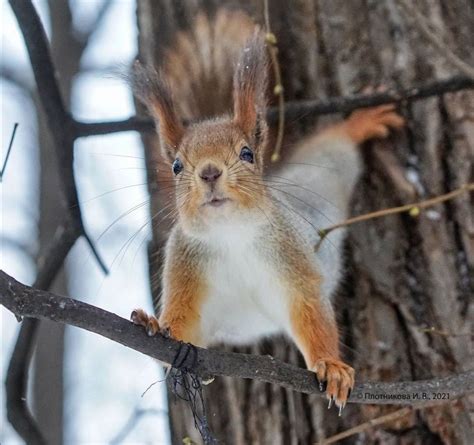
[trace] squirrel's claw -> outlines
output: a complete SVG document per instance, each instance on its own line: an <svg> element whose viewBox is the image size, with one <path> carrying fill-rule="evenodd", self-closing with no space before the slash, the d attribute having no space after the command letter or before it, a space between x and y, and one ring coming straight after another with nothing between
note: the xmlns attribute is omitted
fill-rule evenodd
<svg viewBox="0 0 474 445"><path fill-rule="evenodd" d="M333 359L319 359L316 363L313 369L317 376L319 383L320 391L326 383L326 395L329 400L328 410L334 403L339 409L339 415L341 415L354 384L354 369L339 360Z"/></svg>
<svg viewBox="0 0 474 445"><path fill-rule="evenodd" d="M148 336L152 336L156 335L159 331L159 326L158 321L155 316L149 315L142 309L136 309L132 311L130 318L135 325L139 325L144 327Z"/></svg>
<svg viewBox="0 0 474 445"><path fill-rule="evenodd" d="M327 388L327 382L325 381L319 381L319 388L320 392L325 392Z"/></svg>
<svg viewBox="0 0 474 445"><path fill-rule="evenodd" d="M329 399L328 408L329 410L332 406L334 400L333 396L330 396Z"/></svg>

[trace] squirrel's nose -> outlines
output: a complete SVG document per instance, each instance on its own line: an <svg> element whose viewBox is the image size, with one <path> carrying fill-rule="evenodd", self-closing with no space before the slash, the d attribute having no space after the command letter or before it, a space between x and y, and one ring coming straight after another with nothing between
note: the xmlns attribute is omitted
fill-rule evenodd
<svg viewBox="0 0 474 445"><path fill-rule="evenodd" d="M222 170L218 169L219 168L212 164L209 164L203 168L199 175L205 182L211 183L216 181L222 174Z"/></svg>

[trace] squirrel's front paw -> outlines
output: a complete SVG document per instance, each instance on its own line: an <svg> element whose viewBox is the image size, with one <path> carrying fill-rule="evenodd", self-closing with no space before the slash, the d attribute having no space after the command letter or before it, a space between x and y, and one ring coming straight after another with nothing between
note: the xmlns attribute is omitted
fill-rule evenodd
<svg viewBox="0 0 474 445"><path fill-rule="evenodd" d="M160 332L158 321L156 317L152 315L148 315L143 309L136 309L132 311L130 318L135 325L139 325L144 327L148 336L154 336Z"/></svg>
<svg viewBox="0 0 474 445"><path fill-rule="evenodd" d="M328 358L324 358L316 361L316 362L312 369L315 372L320 383L320 389L323 390L326 385L326 394L329 401L329 409L331 406L334 401L339 410L339 415L341 415L342 411L346 404L347 400L354 385L354 377L355 373L354 369L340 360Z"/></svg>

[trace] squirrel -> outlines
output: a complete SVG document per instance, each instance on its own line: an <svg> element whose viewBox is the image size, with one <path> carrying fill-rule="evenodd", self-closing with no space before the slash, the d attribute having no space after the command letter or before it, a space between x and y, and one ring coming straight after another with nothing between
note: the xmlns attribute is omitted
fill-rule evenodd
<svg viewBox="0 0 474 445"><path fill-rule="evenodd" d="M172 171L175 183L177 218L168 238L165 250L160 314L158 318L138 308L130 316L134 323L145 327L148 335L166 333L175 339L206 348L217 343L245 346L265 337L283 333L290 337L302 353L308 369L314 371L321 388L325 386L330 407L333 401L341 413L354 385L354 369L341 359L336 321L331 296L339 280L344 229L336 230L316 253L313 248L319 238L316 229L328 226L328 214L334 221L346 219L352 191L362 169L359 145L370 139L387 137L391 128L402 128L404 121L391 104L354 111L347 119L316 134L311 134L296 145L279 171L281 182L295 189L296 205L278 195L276 183L264 170L264 157L269 147L268 126L266 121L267 55L263 34L246 14L238 11L219 11L213 19L199 15L193 30L179 33L175 45L168 52L160 72L138 64L133 74L132 83L137 97L145 104L156 121L162 152ZM317 208L304 204L310 193L324 195ZM230 73L234 66L233 81L217 78L216 64ZM224 97L233 96L233 114L224 114ZM202 119L185 127L183 120ZM309 165L331 166L315 170ZM220 110L221 116L211 117L214 110ZM238 64L231 61L240 53ZM202 116L193 116L197 109Z"/></svg>

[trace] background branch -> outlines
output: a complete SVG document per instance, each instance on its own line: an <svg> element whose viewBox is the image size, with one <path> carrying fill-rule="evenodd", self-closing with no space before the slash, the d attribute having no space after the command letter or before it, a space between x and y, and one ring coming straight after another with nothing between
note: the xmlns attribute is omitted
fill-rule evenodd
<svg viewBox="0 0 474 445"><path fill-rule="evenodd" d="M107 14L112 4L112 0L103 0L94 18L87 28L87 29L80 31L75 31L75 37L80 47L80 53L84 52L90 41L93 36L94 32L97 30Z"/></svg>
<svg viewBox="0 0 474 445"><path fill-rule="evenodd" d="M33 70L40 102L44 110L48 124L55 146L56 155L58 162L60 177L64 189L65 207L79 226L82 234L87 235L83 224L74 177L73 165L74 161L74 142L77 137L74 121L70 114L66 109L60 93L44 29L37 13L30 0L10 0L10 4L16 17L25 42ZM92 251L103 271L107 273L103 260L99 256L95 247Z"/></svg>
<svg viewBox="0 0 474 445"><path fill-rule="evenodd" d="M404 407L388 414L375 418L344 431L327 438L323 439L314 445L327 445L338 442L344 439L353 435L358 434L369 429L379 425L397 420L407 416L412 412L412 408L408 407Z"/></svg>
<svg viewBox="0 0 474 445"><path fill-rule="evenodd" d="M5 158L2 164L0 159L1 170L0 168L0 184L3 180L3 176L6 168L13 144L15 137L16 131L19 124L15 122L12 132L8 146Z"/></svg>
<svg viewBox="0 0 474 445"><path fill-rule="evenodd" d="M78 327L100 335L165 363L172 363L183 343L162 336L148 337L143 328L133 325L130 321L104 310L79 301L23 285L1 270L0 275L0 303L16 315L45 319ZM318 394L323 398L313 372L278 361L272 357L219 351L210 349L196 348L196 355L190 353L182 365L201 375L226 376L253 379L283 386L295 391ZM367 382L356 386L348 401L353 403L418 405L421 399L413 400L413 394L427 393L430 397L433 393L448 393L450 400L474 392L474 370L448 377L422 381L389 383Z"/></svg>
<svg viewBox="0 0 474 445"><path fill-rule="evenodd" d="M452 199L466 192L474 191L474 183L470 183L462 186L457 189L442 195L437 196L426 200L400 206L380 210L349 218L341 222L320 230L318 232L320 239L315 247L315 251L317 251L323 241L329 233L336 229L372 219L379 218L385 216L406 212L415 217L419 215L421 209L425 209Z"/></svg>
<svg viewBox="0 0 474 445"><path fill-rule="evenodd" d="M9 364L5 383L6 393L7 418L22 438L29 444L45 444L46 441L37 426L28 408L27 401L28 377L29 366L34 348L36 334L38 330L39 319L28 318L23 321ZM80 234L79 227L66 219L58 228L56 234L49 247L40 257L38 264L38 272L34 287L48 289L51 285L62 266L64 260Z"/></svg>
<svg viewBox="0 0 474 445"><path fill-rule="evenodd" d="M326 99L289 101L285 103L284 110L285 120L288 121L336 113L346 113L356 109L406 101L414 101L451 92L474 88L474 80L464 76L456 76L448 79L432 81L424 84L397 91L391 90L369 94L359 94ZM77 137L84 137L128 131L137 131L141 132L154 131L155 126L152 120L134 116L124 120L105 122L75 122ZM268 111L267 118L270 124L278 122L280 107L271 107Z"/></svg>

